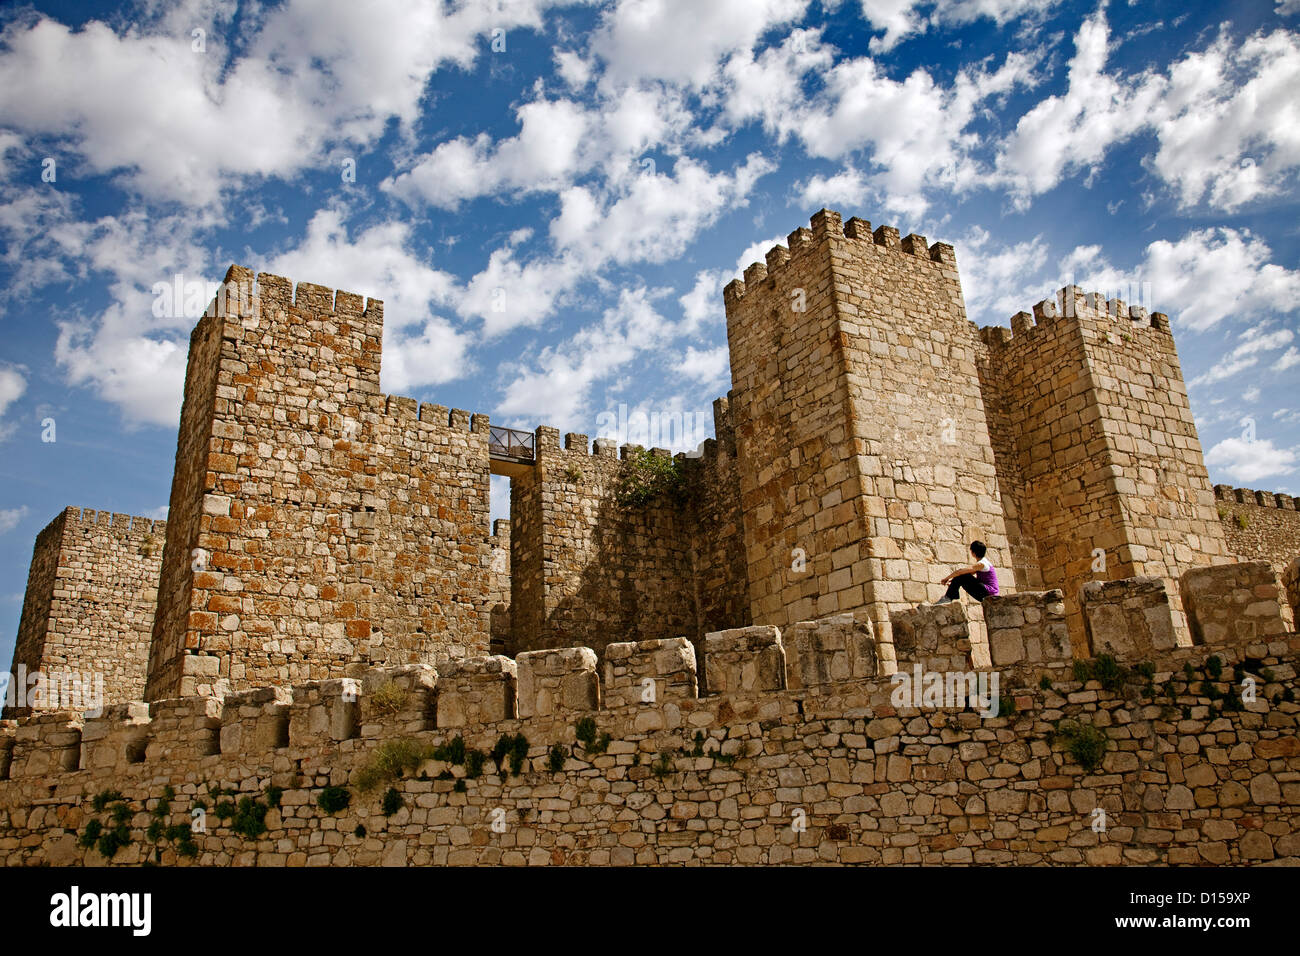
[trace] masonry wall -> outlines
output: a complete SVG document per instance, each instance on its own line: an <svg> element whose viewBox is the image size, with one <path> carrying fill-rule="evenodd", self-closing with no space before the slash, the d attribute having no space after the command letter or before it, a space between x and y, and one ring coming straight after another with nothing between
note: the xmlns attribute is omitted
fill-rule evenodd
<svg viewBox="0 0 1300 956"><path fill-rule="evenodd" d="M1177 596L1177 577L1187 568L1230 560L1201 453L1167 317L1095 299L1070 286L1053 302L1038 303L1033 312L1013 316L1011 332L997 327L983 330L989 361L981 376L986 390L999 396L991 404L1006 421L997 423L993 432L1013 436L1014 451L1003 441L1008 464L1006 490L1018 519L1021 540L1034 541L1043 587L1063 589L1072 633L1080 635L1078 591L1085 580L1150 575L1166 578L1181 642L1189 643ZM1093 550L1104 551L1104 566Z"/></svg>
<svg viewBox="0 0 1300 956"><path fill-rule="evenodd" d="M1003 508L1008 542L1008 556L1005 560L1012 567L1017 585L1026 588L1044 588L1042 569L1039 563L1038 548L1023 510L1030 501L1031 491L1022 469L1018 429L1023 426L1024 417L1018 406L1034 399L1017 388L1027 385L1023 380L1009 382L1004 369L993 366L989 336L1001 335L996 328L982 330L976 345L976 363ZM1049 383L1053 380L1049 373L1043 379Z"/></svg>
<svg viewBox="0 0 1300 956"><path fill-rule="evenodd" d="M233 346L225 344L226 315L205 314L192 330L169 503L169 532L166 538L146 676L145 699L184 693L180 688L195 685L181 681L187 667L186 656L199 650L200 632L190 623L201 624L203 607L192 599L198 573L207 574L208 556L199 550L205 491L213 487L207 464L214 443L215 407L223 349L233 354ZM236 395L232 385L223 389L223 403ZM244 279L232 270L230 278ZM231 587L241 586L236 576ZM204 579L210 584L222 579Z"/></svg>
<svg viewBox="0 0 1300 956"><path fill-rule="evenodd" d="M1215 505L1229 549L1235 555L1245 560L1264 560L1270 562L1279 573L1294 559L1300 556L1300 511L1295 510L1298 499L1286 494L1235 488L1225 485L1214 485Z"/></svg>
<svg viewBox="0 0 1300 956"><path fill-rule="evenodd" d="M15 689L19 667L23 665L29 672L41 668L46 640L50 628L51 610L57 578L64 523L68 514L65 510L39 533L34 546L11 667L11 684ZM24 713L28 709L5 706L3 717L12 717Z"/></svg>
<svg viewBox="0 0 1300 956"><path fill-rule="evenodd" d="M757 623L784 624L819 615L867 608L881 631L888 634L890 609L939 598L942 575L969 560L967 542L978 537L988 544L1005 590L1015 588L991 443L976 368L976 337L967 321L952 247L913 235L900 239L896 229L853 219L842 225L839 214L824 209L789 237L789 247L777 247L724 289L752 613Z"/></svg>
<svg viewBox="0 0 1300 956"><path fill-rule="evenodd" d="M511 590L510 556L511 546L510 523L509 519L497 519L492 524L492 533L488 540L490 559L490 588L487 600L490 616L490 640L492 653L497 654L511 652L511 623L510 612Z"/></svg>
<svg viewBox="0 0 1300 956"><path fill-rule="evenodd" d="M30 672L73 673L82 681L101 676L105 703L139 699L144 693L146 668L167 522L85 509L67 508L37 536L10 674L18 675L20 665ZM29 707L6 708L6 717L30 713Z"/></svg>
<svg viewBox="0 0 1300 956"><path fill-rule="evenodd" d="M714 402L715 435L697 457L675 456L682 482L677 495L660 495L636 506L620 500L620 488L635 470L636 446L615 447L611 440L598 439L589 447L586 435L568 434L561 447L559 432L546 426L536 430L536 464L511 480L511 653L552 647L587 646L599 651L612 642L685 636L698 645L705 632L748 624L750 612L735 442L727 399ZM653 454L666 459L669 452L656 448Z"/></svg>
<svg viewBox="0 0 1300 956"><path fill-rule="evenodd" d="M691 539L695 527L683 503L660 498L639 506L619 504L618 491L634 450L598 438L591 448L585 435L567 434L562 447L558 430L543 426L536 430L536 460L529 472L511 479L512 583L512 645L515 652L580 645L601 652L609 642L698 635Z"/></svg>
<svg viewBox="0 0 1300 956"><path fill-rule="evenodd" d="M696 641L708 632L749 625L752 621L736 441L729 400L721 397L713 405L715 438L705 442L702 456L684 459L687 488L687 540L692 560L692 571L697 618Z"/></svg>
<svg viewBox="0 0 1300 956"><path fill-rule="evenodd" d="M122 792L128 841L110 860L114 865L303 865L796 864L1245 865L1300 862L1300 759L1294 698L1300 637L1293 634L1267 644L1176 649L1150 661L1155 673L1113 687L1075 681L1067 661L1007 674L1000 690L1016 707L988 717L960 708L896 706L886 680L836 680L805 689L755 688L723 696L697 697L691 684L663 684L657 701L605 707L551 701L544 713L516 718L513 669L478 675L479 685L506 688L505 713L443 724L442 695L465 693L457 679L415 674L397 712L371 704L372 681L332 681L219 701L200 699L136 705L88 722L53 714L42 723L0 727L0 850L4 865L99 865L108 861L78 842L92 819L111 822L111 808L96 813L91 800L108 788ZM355 788L348 808L329 814L317 804L324 788L353 785L381 746L431 747L460 737L470 750L491 751L506 734L525 737L518 774L486 758L479 772L428 756L391 784L402 805L387 817L380 808L387 781L368 793ZM241 837L216 811L216 802L245 797L266 807L264 834ZM189 824L198 806L206 812L206 832L194 834L195 857L178 856L176 840L149 833L150 824ZM1063 728L1087 725L1105 740L1098 767L1089 770L1076 759ZM1260 698L1238 710L1221 704L1237 664L1259 676ZM590 749L575 738L577 722L587 716L611 739ZM626 690L607 669L599 699L614 699ZM1208 663L1212 652L1224 669L1220 680ZM266 791L283 788L273 808Z"/></svg>
<svg viewBox="0 0 1300 956"><path fill-rule="evenodd" d="M223 292L193 334L171 504L175 531L169 535L147 693L150 699L323 678L369 662L430 662L487 651L490 634L487 417L382 394L379 387L383 326L382 302L322 287L232 267Z"/></svg>

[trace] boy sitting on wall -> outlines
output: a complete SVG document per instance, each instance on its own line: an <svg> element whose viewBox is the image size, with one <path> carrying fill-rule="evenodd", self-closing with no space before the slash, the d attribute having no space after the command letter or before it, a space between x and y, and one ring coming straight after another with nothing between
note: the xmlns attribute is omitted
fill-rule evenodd
<svg viewBox="0 0 1300 956"><path fill-rule="evenodd" d="M987 549L983 542L977 540L970 543L970 552L977 562L970 566L955 570L942 579L941 583L947 585L946 595L935 603L941 605L957 600L962 589L977 600L982 601L985 597L998 593L998 584L996 572L986 555Z"/></svg>

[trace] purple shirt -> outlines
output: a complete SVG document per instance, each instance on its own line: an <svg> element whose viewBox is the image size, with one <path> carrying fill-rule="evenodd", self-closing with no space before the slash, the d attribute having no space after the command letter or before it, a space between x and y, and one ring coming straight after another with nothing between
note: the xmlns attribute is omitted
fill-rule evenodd
<svg viewBox="0 0 1300 956"><path fill-rule="evenodd" d="M975 574L976 579L987 589L988 594L999 594L998 582L996 572L986 556L977 562L980 569Z"/></svg>

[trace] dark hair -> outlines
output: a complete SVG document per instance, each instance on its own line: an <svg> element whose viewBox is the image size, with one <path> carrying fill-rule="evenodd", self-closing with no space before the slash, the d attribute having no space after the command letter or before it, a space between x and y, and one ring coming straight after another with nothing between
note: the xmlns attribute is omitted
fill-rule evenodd
<svg viewBox="0 0 1300 956"><path fill-rule="evenodd" d="M983 559L986 553L987 549L985 545L982 541L976 540L970 543L970 550L976 559Z"/></svg>

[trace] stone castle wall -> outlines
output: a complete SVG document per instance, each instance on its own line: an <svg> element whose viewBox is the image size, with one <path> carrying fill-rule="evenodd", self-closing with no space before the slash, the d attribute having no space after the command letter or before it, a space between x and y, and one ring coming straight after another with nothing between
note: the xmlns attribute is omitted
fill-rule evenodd
<svg viewBox="0 0 1300 956"><path fill-rule="evenodd" d="M684 459L689 521L688 537L692 562L697 622L694 636L697 645L705 633L751 624L751 606L740 490L740 476L734 428L729 399L719 398L713 403L715 439L706 440L701 456Z"/></svg>
<svg viewBox="0 0 1300 956"><path fill-rule="evenodd" d="M490 558L490 587L487 601L490 611L490 639L492 654L506 653L510 646L511 638L510 604L511 600L511 575L510 560L511 546L510 523L509 519L496 519L492 524L492 533L488 539Z"/></svg>
<svg viewBox="0 0 1300 956"><path fill-rule="evenodd" d="M149 647L167 522L69 507L51 522L37 537L14 653L11 682L20 680L20 671L75 675L88 692L95 686L88 682L101 677L105 701L131 700L143 697ZM6 717L29 713L31 707L6 708Z"/></svg>
<svg viewBox="0 0 1300 956"><path fill-rule="evenodd" d="M980 333L987 350L980 364L985 391L1000 396L990 404L1006 419L995 426L1006 465L1004 488L1016 515L1021 548L1027 553L1032 540L1043 586L1063 589L1073 630L1078 635L1079 587L1087 580L1147 575L1162 576L1174 590L1175 630L1189 644L1176 597L1177 578L1187 568L1230 560L1213 499L1167 318L1089 296L1072 287L1062 290L1057 302L1046 301L1012 318L1012 328L990 327Z"/></svg>
<svg viewBox="0 0 1300 956"><path fill-rule="evenodd" d="M512 648L514 652L582 645L602 653L607 642L695 634L693 589L684 512L670 502L654 501L642 507L622 507L617 500L618 489L633 449L600 440L591 448L586 435L568 434L562 447L558 430L540 426L536 432L536 462L527 474L512 478Z"/></svg>
<svg viewBox="0 0 1300 956"><path fill-rule="evenodd" d="M44 647L50 627L51 611L57 579L64 523L69 509L57 517L39 533L35 543L24 598L11 669L10 686L16 693L19 669L25 667L28 671L41 669L44 657ZM12 704L4 709L4 717L14 716L30 708L14 709Z"/></svg>
<svg viewBox="0 0 1300 956"><path fill-rule="evenodd" d="M1216 507L1230 551L1242 560L1266 560L1279 572L1300 553L1300 499L1285 494L1215 485L1213 489Z"/></svg>
<svg viewBox="0 0 1300 956"><path fill-rule="evenodd" d="M569 648L422 666L372 668L356 678L121 706L96 719L58 712L0 726L0 861L8 865L109 863L86 835L95 825L124 830L113 864L286 865L807 864L1238 865L1300 861L1300 752L1295 695L1300 634L1175 649L1123 663L1132 669L1092 676L1074 671L1065 639L1036 640L1064 621L1058 591L1006 601L990 624L999 655L1010 655L988 709L896 696L895 682L867 676L876 662L871 619L844 615L791 628L753 627L707 635L702 663L686 639L607 645L603 669L590 649ZM918 621L918 644L900 644L900 673L952 655L970 641L943 607L933 623ZM1202 609L1218 614L1234 602L1207 600L1214 587L1201 587ZM1237 700L1243 674L1258 682L1256 700ZM332 788L350 788L346 807L322 805ZM697 676L705 670L721 694L700 697ZM1112 581L1113 601L1127 601L1127 584ZM183 832L199 818L204 832Z"/></svg>
<svg viewBox="0 0 1300 956"><path fill-rule="evenodd" d="M567 434L562 448L557 430L541 426L536 433L536 463L529 471L512 479L512 648L515 652L580 645L601 651L611 642L688 636L692 641L743 612L744 573L734 560L739 537L731 453L718 441L711 442L700 460L677 456L681 483L676 494L659 494L642 503L629 503L620 495L626 481L635 476L640 449L599 439L589 449L587 435ZM652 451L662 460L669 457L665 450Z"/></svg>
<svg viewBox="0 0 1300 956"><path fill-rule="evenodd" d="M168 540L148 685L150 699L328 677L356 664L428 662L487 651L490 631L489 590L487 417L381 394L379 382L383 319L382 302L286 279L232 267L223 294L194 331L171 506L178 520Z"/></svg>
<svg viewBox="0 0 1300 956"><path fill-rule="evenodd" d="M1015 572L1004 561L1009 549L988 426L976 368L977 340L965 313L953 247L898 232L824 210L789 237L789 248L777 246L724 290L732 371L732 410L736 430L753 621L783 625L815 615L867 609L880 630L888 632L890 610L940 597L939 580L953 567L970 562L966 544L977 537L987 543L1007 589L1015 586Z"/></svg>

